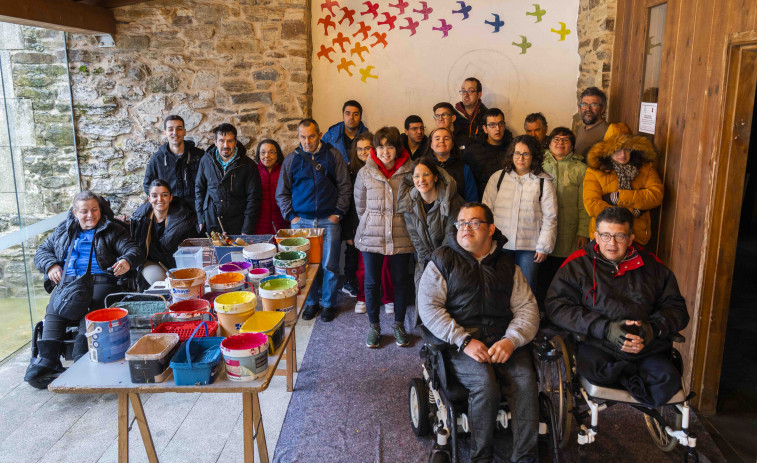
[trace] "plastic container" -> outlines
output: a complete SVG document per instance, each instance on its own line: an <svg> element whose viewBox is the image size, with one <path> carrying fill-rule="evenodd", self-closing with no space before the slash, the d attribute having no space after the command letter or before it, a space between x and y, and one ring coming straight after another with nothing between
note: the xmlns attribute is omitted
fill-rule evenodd
<svg viewBox="0 0 757 463"><path fill-rule="evenodd" d="M298 286L300 290L306 286L307 282L307 254L303 251L284 251L274 255L274 262L275 270L277 275L288 275L294 277L298 282ZM301 238L293 238L296 239L303 239Z"/></svg>
<svg viewBox="0 0 757 463"><path fill-rule="evenodd" d="M210 278L208 282L212 291L217 291L226 292L242 290L246 287L246 279L243 274L235 272L229 272L225 273L220 273Z"/></svg>
<svg viewBox="0 0 757 463"><path fill-rule="evenodd" d="M178 248L189 247L201 247L203 255L203 262L201 267L209 266L217 263L217 260L213 245L210 239L206 238L189 238L182 241Z"/></svg>
<svg viewBox="0 0 757 463"><path fill-rule="evenodd" d="M176 302L170 305L168 309L173 319L182 321L197 320L210 311L211 303L201 297L200 299L185 300Z"/></svg>
<svg viewBox="0 0 757 463"><path fill-rule="evenodd" d="M241 246L215 246L214 249L217 259L217 264L223 264L236 261L243 261L247 260L243 252L244 248L250 245L256 244L269 243L273 242L273 235L231 235L229 238L233 241L239 238L245 241L249 245Z"/></svg>
<svg viewBox="0 0 757 463"><path fill-rule="evenodd" d="M226 273L233 272L240 273L244 275L247 281L249 281L248 277L249 271L252 267L252 264L246 261L237 261L224 264L218 266L219 273Z"/></svg>
<svg viewBox="0 0 757 463"><path fill-rule="evenodd" d="M150 318L156 313L164 312L168 310L168 303L165 297L156 294L136 293L113 293L106 296L104 303L105 307L112 308L121 308L127 310L131 331L147 333L150 329ZM117 302L113 302L113 299L122 298Z"/></svg>
<svg viewBox="0 0 757 463"><path fill-rule="evenodd" d="M273 355L276 350L280 347L283 341L284 333L284 318L285 314L280 312L269 312L257 311L240 327L240 333L262 333L268 335L269 345L269 355Z"/></svg>
<svg viewBox="0 0 757 463"><path fill-rule="evenodd" d="M308 252L308 263L321 263L323 243L323 228L304 228L302 229L282 229L277 232L276 237L276 242L279 243L285 239L295 237L302 237L307 238L310 242L310 249Z"/></svg>
<svg viewBox="0 0 757 463"><path fill-rule="evenodd" d="M295 237L293 238L287 238L282 240L278 242L278 247L280 252L293 251L301 251L306 253L306 265L309 261L309 256L311 245L309 239L302 237Z"/></svg>
<svg viewBox="0 0 757 463"><path fill-rule="evenodd" d="M203 268L203 251L202 247L181 247L173 254L177 269L198 268Z"/></svg>
<svg viewBox="0 0 757 463"><path fill-rule="evenodd" d="M125 358L129 365L131 379L132 383L152 383L163 382L171 375L170 362L179 345L180 340L178 334L172 333L164 334L146 334L138 340L126 351Z"/></svg>
<svg viewBox="0 0 757 463"><path fill-rule="evenodd" d="M270 271L266 268L254 268L250 270L248 276L248 280L252 285L254 289L256 295L259 296L259 287L261 280L271 275Z"/></svg>
<svg viewBox="0 0 757 463"><path fill-rule="evenodd" d="M128 311L120 308L104 308L89 313L85 316L86 330L85 334L87 338L90 361L105 363L123 360L130 343Z"/></svg>
<svg viewBox="0 0 757 463"><path fill-rule="evenodd" d="M253 268L264 268L268 269L270 273L274 273L273 258L277 250L276 245L269 243L257 243L244 247L243 254L245 260L251 263Z"/></svg>
<svg viewBox="0 0 757 463"><path fill-rule="evenodd" d="M255 312L256 302L256 297L253 293L245 291L239 291L222 294L216 298L214 305L218 318L222 336L231 336L239 333L239 330L244 322Z"/></svg>
<svg viewBox="0 0 757 463"><path fill-rule="evenodd" d="M174 277L168 276L170 291L172 299L175 303L180 300L197 299L203 295L206 276L205 272L200 268L189 268L185 269L177 269L172 272Z"/></svg>
<svg viewBox="0 0 757 463"><path fill-rule="evenodd" d="M210 336L214 336L218 328L218 324L213 315L207 312L207 316L203 315L203 318L207 317L210 320L180 321L174 321L162 322L156 325L155 322L155 317L172 314L169 312L155 314L151 320L151 331L154 333L175 333L179 335L181 341L186 341L192 334L196 327L204 323L208 329L204 330L209 333ZM205 336L202 333L197 336Z"/></svg>
<svg viewBox="0 0 757 463"><path fill-rule="evenodd" d="M293 277L286 275L276 275L265 278L261 282L259 291L263 309L265 311L275 311L284 313L286 317L285 322L287 326L291 326L295 324L297 320L297 312L296 308L297 296L299 292L299 286L297 280Z"/></svg>
<svg viewBox="0 0 757 463"><path fill-rule="evenodd" d="M181 345L169 364L173 370L175 385L202 385L211 384L219 374L221 365L220 361L222 356L220 348L223 337L211 337L205 321L195 328L188 340ZM196 336L201 327L205 329L205 337Z"/></svg>
<svg viewBox="0 0 757 463"><path fill-rule="evenodd" d="M245 333L233 335L227 338L221 343L221 351L225 361L227 377L233 381L251 381L265 374L268 368L268 337L262 333Z"/></svg>

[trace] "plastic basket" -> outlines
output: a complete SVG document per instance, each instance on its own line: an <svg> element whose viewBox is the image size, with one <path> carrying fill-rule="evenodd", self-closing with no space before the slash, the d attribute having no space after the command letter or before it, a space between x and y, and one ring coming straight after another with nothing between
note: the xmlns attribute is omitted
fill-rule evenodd
<svg viewBox="0 0 757 463"><path fill-rule="evenodd" d="M154 315L151 321L151 331L154 333L174 333L179 335L180 341L185 341L189 339L198 326L204 323L206 326L206 334L199 333L198 337L213 336L217 333L218 323L212 314L206 313L210 320L176 321L161 322L155 326L153 322L154 317L166 315L172 316L172 312L162 312Z"/></svg>
<svg viewBox="0 0 757 463"><path fill-rule="evenodd" d="M213 246L211 240L204 238L188 238L183 241L179 246L179 248L188 247L202 247L202 252L203 266L207 266L212 265L217 263L216 257Z"/></svg>
<svg viewBox="0 0 757 463"><path fill-rule="evenodd" d="M244 246L214 246L217 262L219 265L235 261L244 261L243 252ZM275 245L274 235L230 235L230 239L233 241L239 238L250 244L259 243L274 243ZM233 254L239 254L236 256Z"/></svg>
<svg viewBox="0 0 757 463"><path fill-rule="evenodd" d="M209 337L210 332L208 322L201 322L194 329L188 339L179 349L169 364L173 370L175 385L204 385L212 383L220 371L222 355L220 345L224 338L220 337ZM205 337L196 336L201 327L205 327Z"/></svg>
<svg viewBox="0 0 757 463"><path fill-rule="evenodd" d="M152 316L158 313L164 312L168 310L168 302L163 296L155 294L149 294L123 292L110 294L104 300L105 307L120 308L127 310L131 330L144 330L146 331L151 329L151 320ZM117 296L121 296L124 298L119 301L111 304L110 301Z"/></svg>

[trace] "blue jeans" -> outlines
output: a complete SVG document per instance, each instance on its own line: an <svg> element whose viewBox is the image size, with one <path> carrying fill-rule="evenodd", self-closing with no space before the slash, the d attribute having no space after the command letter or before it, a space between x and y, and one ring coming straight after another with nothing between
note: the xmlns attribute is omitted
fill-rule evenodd
<svg viewBox="0 0 757 463"><path fill-rule="evenodd" d="M337 295L337 286L339 275L339 254L341 246L341 223L334 224L328 218L310 219L302 217L297 223L290 224L293 229L306 228L324 228L321 266L315 277L306 301L308 305L320 304L322 308L336 307Z"/></svg>
<svg viewBox="0 0 757 463"><path fill-rule="evenodd" d="M535 251L529 250L503 250L512 256L515 262L515 264L519 266L527 281L532 291L535 291L537 287L539 263L534 262Z"/></svg>
<svg viewBox="0 0 757 463"><path fill-rule="evenodd" d="M381 282L382 266L385 256L379 253L363 252L363 260L365 268L365 279L364 283L366 307L370 324L378 324L379 320L381 297ZM408 303L410 283L410 276L408 270L410 261L413 255L409 253L389 255L390 270L394 287L394 313L395 323L404 324L404 320Z"/></svg>

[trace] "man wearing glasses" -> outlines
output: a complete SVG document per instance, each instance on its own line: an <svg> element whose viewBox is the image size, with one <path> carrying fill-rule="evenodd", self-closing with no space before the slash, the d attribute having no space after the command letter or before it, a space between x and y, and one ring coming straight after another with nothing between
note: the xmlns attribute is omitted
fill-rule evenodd
<svg viewBox="0 0 757 463"><path fill-rule="evenodd" d="M467 145L470 141L465 124L461 125L456 122L459 118L457 112L451 104L446 102L440 102L433 107L434 115L434 120L437 128L446 128L453 136L456 151L461 154L465 150Z"/></svg>
<svg viewBox="0 0 757 463"><path fill-rule="evenodd" d="M418 291L418 311L423 324L436 337L458 348L449 350L451 367L454 375L469 392L469 422L471 426L471 462L492 462L493 458L495 420L500 399L500 383L505 386L505 393L512 416L513 446L510 462L533 462L537 459L538 411L536 379L529 351L522 348L532 340L538 330L539 316L536 301L520 269L502 248L507 240L493 224L493 215L488 207L479 203L467 203L461 207L455 223L457 233L448 235L447 244L434 251L420 281Z"/></svg>
<svg viewBox="0 0 757 463"><path fill-rule="evenodd" d="M476 77L469 77L463 83L459 92L461 96L461 101L454 106L459 115L455 124L468 138L472 139L480 134L483 134L482 127L484 123L484 118L487 108L481 100L482 90L482 84Z"/></svg>
<svg viewBox="0 0 757 463"><path fill-rule="evenodd" d="M658 407L668 401L681 386L681 374L671 361L672 342L668 336L685 328L689 320L685 300L681 295L674 275L657 257L634 243L633 214L625 207L609 207L597 216L597 229L592 240L584 249L576 251L565 261L553 280L545 301L547 317L559 327L586 336L586 340L578 345L577 366L579 373L592 383L603 386L623 386L639 402L650 407Z"/></svg>
<svg viewBox="0 0 757 463"><path fill-rule="evenodd" d="M485 111L483 119L485 123L483 127L485 138L479 138L469 144L466 150L465 157L466 162L470 167L478 188L479 202L482 197L487 183L492 174L501 169L504 164L506 151L512 139L512 134L506 127L504 113L498 108L492 108Z"/></svg>
<svg viewBox="0 0 757 463"><path fill-rule="evenodd" d="M581 93L578 105L579 112L583 124L578 127L576 131L576 143L574 147L575 153L581 156L585 159L588 151L593 145L603 139L608 127L608 123L604 119L607 102L607 98L604 92L596 87L589 87Z"/></svg>

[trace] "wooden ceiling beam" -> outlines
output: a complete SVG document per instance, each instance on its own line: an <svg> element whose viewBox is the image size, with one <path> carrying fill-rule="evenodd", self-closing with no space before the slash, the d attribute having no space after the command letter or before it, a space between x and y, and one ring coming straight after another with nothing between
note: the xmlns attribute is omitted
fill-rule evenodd
<svg viewBox="0 0 757 463"><path fill-rule="evenodd" d="M101 7L89 5L69 0L17 0L0 2L0 21L77 33L88 33L109 34L115 37L116 23L112 11Z"/></svg>
<svg viewBox="0 0 757 463"><path fill-rule="evenodd" d="M151 0L73 0L80 3L97 6L104 8L109 8L109 9L141 3L144 3Z"/></svg>

